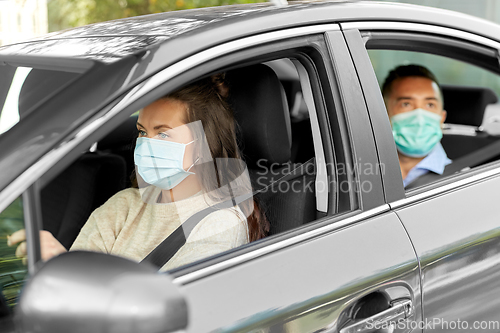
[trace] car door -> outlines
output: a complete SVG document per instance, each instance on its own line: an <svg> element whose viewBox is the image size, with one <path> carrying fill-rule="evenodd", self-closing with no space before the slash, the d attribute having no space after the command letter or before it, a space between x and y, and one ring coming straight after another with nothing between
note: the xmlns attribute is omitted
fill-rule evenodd
<svg viewBox="0 0 500 333"><path fill-rule="evenodd" d="M338 25L331 24L282 30L222 44L182 60L174 66L166 68L120 97L119 102L107 105L81 126L68 134L56 151L43 157L32 166L43 178L33 180L29 191L35 199L40 190L37 186L47 182L42 175L63 172L65 167L75 160L77 152L87 149L89 144L100 141L111 128L119 126L127 116L162 96L203 75L284 59L291 61L299 78L300 89L309 114L316 163L315 220L227 252L169 271L174 283L183 294L189 308L189 323L186 332L245 332L254 331L347 332L385 329L406 332L412 331L421 320L420 274L416 255L404 226L385 201L396 194L384 193L384 166L379 163L369 117L358 78L346 44ZM39 254L36 232L43 224L39 200L25 202L30 232L32 273L36 276ZM8 196L22 195L20 190Z"/></svg>
<svg viewBox="0 0 500 333"><path fill-rule="evenodd" d="M490 158L445 178L407 191L398 198L394 198L388 203L405 226L417 253L421 272L423 319L424 330L448 331L465 330L497 331L499 307L498 268L500 238L498 232L500 224L496 208L499 182L498 153L494 153ZM452 70L458 71L469 63L488 70L495 83L500 72L496 58L500 44L493 40L455 29L423 24L396 22L351 22L342 26L362 83L366 99L373 123L381 163L399 163L391 156L386 155L391 151L395 151L395 145L386 141L391 134L391 129L372 64L366 50L392 50L420 52L435 61L435 57L427 54L435 54L442 57L444 63L457 59L466 63ZM396 191L400 194L403 187L400 174L387 176L384 182L386 192ZM485 135L477 125L473 135L461 139L476 140ZM462 26L475 26L471 23L462 22ZM394 63L388 67L393 68L402 63ZM425 66L434 66L430 60Z"/></svg>
<svg viewBox="0 0 500 333"><path fill-rule="evenodd" d="M305 100L314 100L314 111L318 120L328 122L329 127L320 126L312 131L319 131L326 162L328 175L345 173L340 162L345 163L350 154L354 166L352 174L357 185L347 187L343 190L331 181L329 194L338 193L338 207L349 207L333 212L330 200L325 217L319 209L318 219L294 230L268 238L216 261L206 262L203 268L180 269L173 272L174 280L185 294L192 312L189 332L213 331L222 332L330 332L371 331L378 318L380 327L391 329L397 319L402 321L396 332L410 332L420 320L419 273L414 251L405 231L396 214L387 210L381 186L380 166L377 162L373 138L358 80L342 34L334 27L330 26L319 34L306 34L292 43L288 38L274 40L263 49L260 45L241 53L240 64L254 60L247 55L256 54L272 55L273 50L280 49L284 56L295 58ZM287 48L298 49L307 44L315 47L301 49L308 56L307 60L298 53L286 53ZM259 36L264 42L270 35ZM330 159L334 154L338 162Z"/></svg>

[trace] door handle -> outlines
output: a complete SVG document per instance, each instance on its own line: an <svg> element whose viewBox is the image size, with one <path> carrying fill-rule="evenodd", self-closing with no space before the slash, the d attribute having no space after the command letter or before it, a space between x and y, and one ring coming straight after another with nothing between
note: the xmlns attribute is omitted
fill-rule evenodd
<svg viewBox="0 0 500 333"><path fill-rule="evenodd" d="M356 323L343 328L340 331L340 333L354 333L369 332L373 331L374 327L387 327L392 324L395 324L399 321L403 319L409 318L412 313L412 304L411 300L405 300L401 301L394 302L390 308L368 318L362 320Z"/></svg>

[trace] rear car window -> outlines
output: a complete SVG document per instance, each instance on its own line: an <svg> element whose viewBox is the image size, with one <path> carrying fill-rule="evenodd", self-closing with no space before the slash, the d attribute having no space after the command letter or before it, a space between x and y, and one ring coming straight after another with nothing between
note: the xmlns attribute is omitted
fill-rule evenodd
<svg viewBox="0 0 500 333"><path fill-rule="evenodd" d="M400 64L423 64L436 75L441 85L451 85L470 86L487 87L493 90L497 96L500 96L500 79L498 75L494 73L468 63L447 57L431 54L419 52L395 50L368 50L369 55L378 80L381 85L390 70Z"/></svg>

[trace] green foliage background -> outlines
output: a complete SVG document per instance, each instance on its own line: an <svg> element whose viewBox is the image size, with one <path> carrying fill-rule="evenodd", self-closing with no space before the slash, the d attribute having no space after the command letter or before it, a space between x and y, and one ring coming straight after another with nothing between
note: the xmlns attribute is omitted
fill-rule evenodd
<svg viewBox="0 0 500 333"><path fill-rule="evenodd" d="M0 297L3 297L9 306L14 306L16 302L27 272L26 266L22 263L21 259L17 258L15 254L16 246L10 247L7 246L7 236L14 232L24 228L23 204L20 197L8 207L0 214Z"/></svg>
<svg viewBox="0 0 500 333"><path fill-rule="evenodd" d="M56 31L78 26L99 22L141 15L157 13L168 11L225 5L262 2L265 0L48 0L48 9L49 31Z"/></svg>

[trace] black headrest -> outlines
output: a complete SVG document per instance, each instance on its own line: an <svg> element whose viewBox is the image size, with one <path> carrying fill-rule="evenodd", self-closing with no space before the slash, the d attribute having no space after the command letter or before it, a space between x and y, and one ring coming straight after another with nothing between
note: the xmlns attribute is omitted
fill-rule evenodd
<svg viewBox="0 0 500 333"><path fill-rule="evenodd" d="M443 92L444 108L447 112L447 116L446 123L476 126L481 126L485 110L487 105L496 103L498 99L495 93L490 88L461 86L443 85L441 87Z"/></svg>
<svg viewBox="0 0 500 333"><path fill-rule="evenodd" d="M282 164L290 161L291 151L291 136L289 112L283 88L275 72L266 65L259 64L226 72L226 78L229 88L229 102L234 112L240 131L238 137L243 155L249 166L275 163Z"/></svg>

